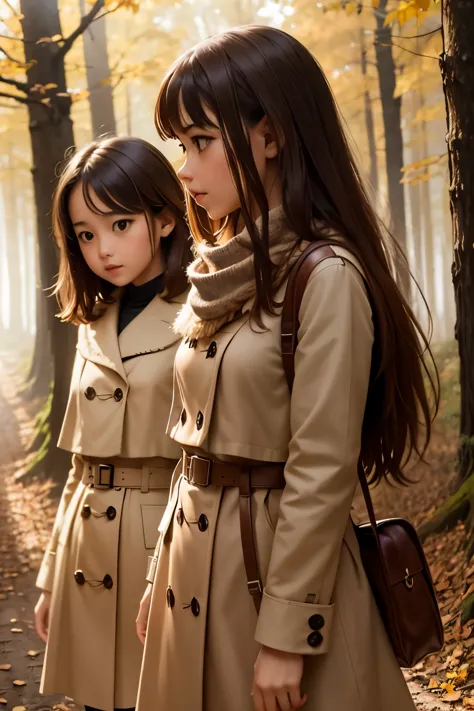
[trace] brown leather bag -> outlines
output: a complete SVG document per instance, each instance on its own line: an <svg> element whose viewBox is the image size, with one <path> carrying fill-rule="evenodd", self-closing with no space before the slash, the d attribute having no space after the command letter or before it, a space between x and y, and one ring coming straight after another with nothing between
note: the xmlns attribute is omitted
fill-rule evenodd
<svg viewBox="0 0 474 711"><path fill-rule="evenodd" d="M442 624L430 571L420 542L413 526L405 520L398 518L376 521L370 493L363 465L359 459L358 474L369 516L369 522L359 526L354 525L359 544L362 561L380 613L398 661L402 667L412 667L427 655L441 650L444 643ZM319 262L336 255L328 241L320 241L309 245L292 269L283 305L281 338L283 365L289 386L291 391L294 378L294 354L297 343L298 325L298 315L304 291L311 273Z"/></svg>

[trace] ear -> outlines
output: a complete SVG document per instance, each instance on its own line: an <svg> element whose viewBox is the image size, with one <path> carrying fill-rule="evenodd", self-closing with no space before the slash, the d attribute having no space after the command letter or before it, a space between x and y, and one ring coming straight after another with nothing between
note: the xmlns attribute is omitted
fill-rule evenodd
<svg viewBox="0 0 474 711"><path fill-rule="evenodd" d="M172 212L169 208L165 207L155 218L156 232L158 238L168 237L173 230L176 224L176 219Z"/></svg>
<svg viewBox="0 0 474 711"><path fill-rule="evenodd" d="M256 128L259 134L264 138L265 144L265 158L270 159L276 158L279 153L279 145L276 133L268 119L265 115L257 125Z"/></svg>

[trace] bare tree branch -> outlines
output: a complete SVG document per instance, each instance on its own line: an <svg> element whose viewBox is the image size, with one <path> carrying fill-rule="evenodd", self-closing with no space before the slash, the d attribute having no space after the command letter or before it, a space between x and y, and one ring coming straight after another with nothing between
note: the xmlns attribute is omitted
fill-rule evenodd
<svg viewBox="0 0 474 711"><path fill-rule="evenodd" d="M20 14L13 6L9 1L10 0L3 0L4 3L15 16L18 17Z"/></svg>
<svg viewBox="0 0 474 711"><path fill-rule="evenodd" d="M24 64L24 62L15 58L1 46L0 47L0 52L4 54L7 58L10 61L20 64Z"/></svg>
<svg viewBox="0 0 474 711"><path fill-rule="evenodd" d="M0 75L0 83L8 84L9 85L14 86L18 89L26 94L28 93L28 85L26 82L14 80Z"/></svg>
<svg viewBox="0 0 474 711"><path fill-rule="evenodd" d="M80 37L94 20L104 5L105 0L96 0L96 1L91 9L87 14L83 16L79 25L72 33L69 37L65 39L64 44L61 48L59 48L56 56L58 59L64 57L71 48L78 37Z"/></svg>
<svg viewBox="0 0 474 711"><path fill-rule="evenodd" d="M38 104L42 106L46 109L48 109L47 105L38 100L18 96L4 92L0 92L0 97L11 99L23 104Z"/></svg>
<svg viewBox="0 0 474 711"><path fill-rule="evenodd" d="M390 43L378 42L374 42L374 44L378 44L385 47L392 46L402 50L416 56L419 56L425 58L430 58L436 61L439 61L439 57L424 54L413 51L394 42Z"/></svg>
<svg viewBox="0 0 474 711"><path fill-rule="evenodd" d="M432 31L417 35L414 35L408 36L392 34L391 36L395 38L410 39L416 39L426 37L434 34L441 31L441 25L433 30Z"/></svg>

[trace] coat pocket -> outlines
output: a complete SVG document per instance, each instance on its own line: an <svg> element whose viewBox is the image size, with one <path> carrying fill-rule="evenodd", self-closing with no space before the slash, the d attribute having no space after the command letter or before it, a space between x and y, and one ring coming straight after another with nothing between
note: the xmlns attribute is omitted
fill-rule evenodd
<svg viewBox="0 0 474 711"><path fill-rule="evenodd" d="M279 517L280 503L282 492L282 490L268 489L265 496L264 503L264 509L267 522L273 532L275 532Z"/></svg>
<svg viewBox="0 0 474 711"><path fill-rule="evenodd" d="M143 529L144 547L147 549L155 549L156 544L159 536L158 529L166 507L166 505L161 505L141 504L142 527Z"/></svg>

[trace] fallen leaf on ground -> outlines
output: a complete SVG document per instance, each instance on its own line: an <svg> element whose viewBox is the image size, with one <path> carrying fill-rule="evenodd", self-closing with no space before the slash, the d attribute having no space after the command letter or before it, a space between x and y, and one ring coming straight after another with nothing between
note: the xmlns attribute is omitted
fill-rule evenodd
<svg viewBox="0 0 474 711"><path fill-rule="evenodd" d="M31 658L35 658L42 652L39 650L28 650L27 655L28 656Z"/></svg>
<svg viewBox="0 0 474 711"><path fill-rule="evenodd" d="M23 680L14 680L13 683L13 685L18 687L22 687L26 685L26 682Z"/></svg>
<svg viewBox="0 0 474 711"><path fill-rule="evenodd" d="M463 706L469 708L474 708L474 697L469 697L471 698L465 697L463 700Z"/></svg>
<svg viewBox="0 0 474 711"><path fill-rule="evenodd" d="M443 701L453 702L458 701L461 697L461 692L459 691L453 691L444 696L441 697Z"/></svg>
<svg viewBox="0 0 474 711"><path fill-rule="evenodd" d="M23 629L21 628L12 628L11 631L13 633L22 633L23 631Z"/></svg>
<svg viewBox="0 0 474 711"><path fill-rule="evenodd" d="M429 682L428 689L434 689L439 688L439 684L437 680L433 677L431 677Z"/></svg>
<svg viewBox="0 0 474 711"><path fill-rule="evenodd" d="M6 705L8 703L6 699L4 698L0 698L0 704L2 704Z"/></svg>
<svg viewBox="0 0 474 711"><path fill-rule="evenodd" d="M22 706L15 706L12 711L27 711L26 707Z"/></svg>

